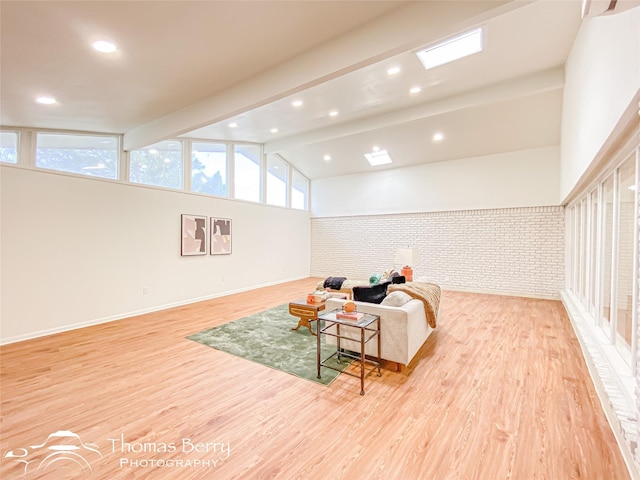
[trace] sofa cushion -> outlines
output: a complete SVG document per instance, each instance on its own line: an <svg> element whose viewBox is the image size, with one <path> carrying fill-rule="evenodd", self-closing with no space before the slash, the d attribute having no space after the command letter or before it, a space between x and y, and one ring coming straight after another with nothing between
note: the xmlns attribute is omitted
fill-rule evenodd
<svg viewBox="0 0 640 480"><path fill-rule="evenodd" d="M385 282L383 283L365 286L353 286L353 299L356 301L379 304L382 302L386 295L387 288L390 282Z"/></svg>
<svg viewBox="0 0 640 480"><path fill-rule="evenodd" d="M412 300L412 297L407 294L406 292L396 291L389 294L382 300L381 305L383 305L395 307L399 307L403 305Z"/></svg>

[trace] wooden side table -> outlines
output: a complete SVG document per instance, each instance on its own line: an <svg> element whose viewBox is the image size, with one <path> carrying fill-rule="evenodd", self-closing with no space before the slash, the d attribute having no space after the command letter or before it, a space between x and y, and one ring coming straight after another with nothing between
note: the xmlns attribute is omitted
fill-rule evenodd
<svg viewBox="0 0 640 480"><path fill-rule="evenodd" d="M325 309L325 302L313 303L307 303L306 299L301 299L289 303L289 313L300 318L297 327L292 328L292 330L297 330L301 327L307 327L312 334L316 336L311 327L310 322L317 320L319 312Z"/></svg>

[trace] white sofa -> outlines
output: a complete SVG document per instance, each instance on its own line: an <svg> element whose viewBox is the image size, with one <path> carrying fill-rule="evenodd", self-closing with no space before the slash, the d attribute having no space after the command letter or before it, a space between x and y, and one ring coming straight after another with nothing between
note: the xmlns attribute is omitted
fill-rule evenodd
<svg viewBox="0 0 640 480"><path fill-rule="evenodd" d="M355 302L358 312L374 314L380 316L381 342L381 350L380 355L382 359L398 363L398 370L401 365L408 365L434 329L430 327L427 321L423 303L415 298L400 306L388 306L379 304L360 302ZM329 312L335 309L341 309L346 300L331 298L327 300L325 312ZM341 347L351 351L360 352L359 342L352 342L348 340L341 340ZM373 356L377 355L377 341L371 340L365 347L365 354ZM344 331L350 327L341 327L341 333L359 340L359 330L351 328L351 332ZM327 343L335 344L335 337L327 336Z"/></svg>

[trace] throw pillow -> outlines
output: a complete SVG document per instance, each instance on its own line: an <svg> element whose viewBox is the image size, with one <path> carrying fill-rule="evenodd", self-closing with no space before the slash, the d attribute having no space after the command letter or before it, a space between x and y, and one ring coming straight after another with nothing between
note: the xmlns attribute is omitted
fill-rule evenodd
<svg viewBox="0 0 640 480"><path fill-rule="evenodd" d="M364 286L354 286L352 290L353 294L353 300L358 301L370 303L374 303L378 304L382 302L386 295L386 291L388 286L390 282L385 282L379 284Z"/></svg>
<svg viewBox="0 0 640 480"><path fill-rule="evenodd" d="M383 305L394 307L399 307L403 305L413 299L407 293L400 291L394 291L387 295L381 303Z"/></svg>
<svg viewBox="0 0 640 480"><path fill-rule="evenodd" d="M397 284L406 283L406 277L401 275L397 272L393 272L389 278L393 284Z"/></svg>

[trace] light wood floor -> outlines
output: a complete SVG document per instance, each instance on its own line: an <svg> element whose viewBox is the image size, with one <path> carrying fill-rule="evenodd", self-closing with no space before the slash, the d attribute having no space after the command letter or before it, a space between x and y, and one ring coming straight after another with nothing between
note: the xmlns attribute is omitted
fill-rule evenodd
<svg viewBox="0 0 640 480"><path fill-rule="evenodd" d="M394 365L387 365L381 377L369 376L364 397L359 395L358 379L343 374L327 388L184 339L189 334L301 297L315 286L317 279L308 279L1 347L1 452L42 444L50 433L69 429L98 447L104 458L92 462L91 479L330 479L527 479L621 479L630 478L595 393L569 321L560 302L444 291L439 324L410 366L397 373ZM2 457L0 478L76 478L70 473L22 477L22 465ZM187 466L186 460L211 460L227 454L212 453L213 443L229 444L228 458L214 466ZM164 467L121 466L120 461L163 460ZM125 452L129 449L161 449L176 446L176 452ZM196 443L209 443L209 452L189 452Z"/></svg>

